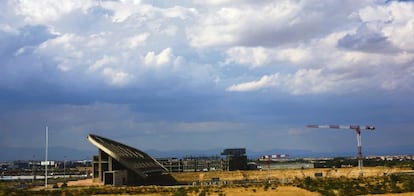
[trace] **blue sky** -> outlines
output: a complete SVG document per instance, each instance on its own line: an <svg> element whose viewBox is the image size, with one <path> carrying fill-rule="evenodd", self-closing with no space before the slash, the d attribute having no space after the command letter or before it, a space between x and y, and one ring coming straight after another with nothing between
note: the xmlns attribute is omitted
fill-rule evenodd
<svg viewBox="0 0 414 196"><path fill-rule="evenodd" d="M87 134L93 133L120 141L144 150L153 149L163 151L193 149L209 149L233 147L245 147L251 150L290 149L303 149L318 152L340 152L356 150L355 134L348 130L307 129L306 124L372 124L378 128L375 132L363 133L363 146L369 148L390 148L404 146L413 146L414 108L414 3L409 1L360 0L356 1L296 0L265 0L260 2L251 0L186 0L174 1L152 0L72 0L68 1L50 0L29 1L21 0L3 0L0 5L0 146L15 147L42 147L44 143L44 128L49 125L51 145L87 150L95 148L86 140Z"/></svg>

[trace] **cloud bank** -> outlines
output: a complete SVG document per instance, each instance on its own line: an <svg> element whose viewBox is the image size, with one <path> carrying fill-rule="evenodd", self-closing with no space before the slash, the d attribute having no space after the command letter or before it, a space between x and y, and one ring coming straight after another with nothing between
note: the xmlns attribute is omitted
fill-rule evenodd
<svg viewBox="0 0 414 196"><path fill-rule="evenodd" d="M412 126L413 93L414 74L414 3L410 1L389 1L367 0L337 3L319 0L243 1L225 0L203 1L198 0L173 2L136 0L107 1L101 0L39 1L5 0L0 3L0 130L4 136L0 140L3 145L20 146L36 146L43 139L38 133L47 123L60 130L56 136L74 138L61 145L87 148L86 142L75 139L94 131L105 135L123 138L128 142L138 141L144 149L176 149L242 146L256 149L287 148L307 148L323 152L336 138L328 141L303 129L307 123L376 123L390 128L398 126L397 132L406 133ZM413 145L400 135L385 132L377 134L378 138L396 137L389 145ZM300 134L292 134L292 130L314 138L309 144ZM20 138L36 138L30 143L26 143ZM265 141L279 143L268 147ZM27 124L35 125L36 134L32 130ZM200 141L183 144L185 140ZM314 145L325 141L326 145ZM221 139L214 140L218 134ZM378 145L373 142L366 145Z"/></svg>

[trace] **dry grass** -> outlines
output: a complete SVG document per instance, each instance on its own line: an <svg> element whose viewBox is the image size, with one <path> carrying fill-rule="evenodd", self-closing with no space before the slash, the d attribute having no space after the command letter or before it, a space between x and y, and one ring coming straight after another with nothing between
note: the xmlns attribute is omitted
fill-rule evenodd
<svg viewBox="0 0 414 196"><path fill-rule="evenodd" d="M413 196L414 194L413 192L409 193L394 193L380 194L368 194L371 196L377 195L377 196L381 195L379 196Z"/></svg>
<svg viewBox="0 0 414 196"><path fill-rule="evenodd" d="M234 181L255 180L263 182L258 184L247 184L239 185L228 183L231 185L189 186L175 186L171 187L153 186L127 187L118 187L104 186L100 183L95 183L90 179L75 181L69 181L67 189L62 189L62 195L66 195L69 192L73 192L72 195L78 193L87 193L91 195L95 195L112 193L119 195L145 195L150 196L173 195L224 195L228 196L235 195L258 195L256 196L266 195L309 196L320 195L320 193L313 192L286 184L274 184L266 185L263 183L268 177L267 169L260 171L237 171L225 172L221 171L203 172L195 172L175 173L171 174L180 182L209 182L214 178L220 178L221 182L225 181L229 182ZM303 178L309 176L313 178L315 173L322 172L324 177L339 177L358 178L358 168L341 168L339 169L310 169L272 170L270 174L271 179L288 179ZM364 168L364 176L381 176L395 172L401 172L405 170L396 168L391 169L383 167L373 167L371 168ZM413 193L404 193L400 194L383 194L389 196L403 196L414 195ZM36 189L31 193L35 194L38 190ZM45 188L40 186L40 189ZM183 192L186 194L181 194Z"/></svg>
<svg viewBox="0 0 414 196"><path fill-rule="evenodd" d="M235 188L224 189L223 191L226 196L239 195L252 195L261 196L274 195L295 196L316 196L321 194L312 192L306 190L291 186L281 186L274 189L270 189L266 191L261 188L256 189L256 191L253 191L253 188L249 189Z"/></svg>
<svg viewBox="0 0 414 196"><path fill-rule="evenodd" d="M222 181L249 180L266 180L268 177L268 171L264 169L265 170L243 171L222 171L200 172L194 172L172 173L172 175L177 181L181 182L204 181L211 181L212 178L218 177ZM331 168L327 169L319 168L317 169L297 169L275 170L271 170L270 175L270 179L284 179L303 178L308 176L313 178L315 173L322 173L324 177L338 177L357 178L359 173L358 168L345 168L333 169ZM376 167L364 168L364 176L368 177L375 176L381 176L395 172L401 172L406 170L398 168Z"/></svg>
<svg viewBox="0 0 414 196"><path fill-rule="evenodd" d="M262 186L250 186L248 187L235 186L231 187L205 187L196 192L192 191L192 192L188 191L185 193L189 196L194 196L203 195L202 191L207 195L214 196L218 195L235 196L243 195L264 196L272 195L295 196L317 196L321 194L317 193L314 193L306 190L291 186L285 186L269 188L268 190L264 190ZM165 191L164 193L156 193L142 194L148 196L161 196L166 195ZM173 191L168 194L170 195L175 193L177 193Z"/></svg>

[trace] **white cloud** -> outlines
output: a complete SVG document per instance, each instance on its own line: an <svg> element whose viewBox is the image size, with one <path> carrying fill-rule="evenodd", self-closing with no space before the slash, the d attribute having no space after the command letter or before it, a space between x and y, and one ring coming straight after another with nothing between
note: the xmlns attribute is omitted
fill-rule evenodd
<svg viewBox="0 0 414 196"><path fill-rule="evenodd" d="M204 0L193 0L194 2L198 4L209 5L219 5L233 3L239 3L242 1L240 0L213 0L206 1Z"/></svg>
<svg viewBox="0 0 414 196"><path fill-rule="evenodd" d="M369 1L345 2L338 4L334 2L318 1L308 1L282 0L280 1L266 1L258 3L255 1L245 1L229 4L220 1L216 4L224 4L220 6L211 6L206 14L199 15L198 20L194 25L187 29L187 33L191 46L198 48L205 48L217 46L241 45L246 46L278 46L291 43L303 42L315 37L319 37L331 32L338 26L347 25L356 19L348 17L360 6L368 5Z"/></svg>
<svg viewBox="0 0 414 196"><path fill-rule="evenodd" d="M175 6L168 8L163 9L152 6L153 5L143 3L141 0L123 0L118 2L110 1L106 1L101 3L102 7L109 10L112 10L114 13L112 17L112 21L116 23L121 23L125 22L129 19L134 20L141 22L145 22L147 20L161 18L173 18L186 19L194 14L196 14L196 10L191 8L187 8L179 6Z"/></svg>
<svg viewBox="0 0 414 196"><path fill-rule="evenodd" d="M98 34L93 34L88 37L88 42L87 40L86 46L91 49L96 49L104 47L107 43L106 33L100 33Z"/></svg>
<svg viewBox="0 0 414 196"><path fill-rule="evenodd" d="M117 61L115 57L104 55L102 58L97 61L92 65L89 68L90 71L96 71L100 69L107 64L117 63L115 62Z"/></svg>
<svg viewBox="0 0 414 196"><path fill-rule="evenodd" d="M225 63L228 64L233 63L245 65L251 68L257 68L265 66L269 66L273 64L283 62L287 62L295 65L299 65L308 64L313 58L308 48L300 48L302 47L294 48L275 48L253 47L232 47L226 51L226 58Z"/></svg>
<svg viewBox="0 0 414 196"><path fill-rule="evenodd" d="M236 135L247 140L233 143L248 142L253 147L271 133L280 138L301 133L299 129L282 132L262 131L263 138L255 140L240 130L261 130L263 124L270 130L274 130L274 126L262 122L280 123L288 121L294 123L308 119L310 115L318 113L319 119L334 118L324 111L313 113L306 109L299 109L293 117L289 116L298 106L282 106L280 116L274 114L273 108L295 95L301 96L291 100L306 105L310 94L315 104L312 108L333 106L345 110L351 104L365 112L347 120L358 120L362 116L367 116L362 121L392 119L387 117L402 115L408 123L412 114L404 103L393 103L391 108L386 108L390 101L404 100L408 102L413 92L414 76L414 9L413 2L367 0L349 1L304 0L253 0L169 1L119 0L115 1L83 0L32 0L9 0L0 2L0 85L5 98L2 102L19 104L26 110L40 102L43 109L48 101L53 101L53 107L59 107L59 103L87 103L104 101L133 103L131 110L126 106L68 107L47 112L52 117L39 115L39 110L26 114L14 113L11 124L8 118L12 105L3 109L3 126L9 126L6 144L24 145L19 139L28 138L24 124L43 126L44 118L68 128L60 139L78 133L77 138L84 137L86 130L108 133L124 130L146 145L168 149L178 144L174 141L164 145L159 133L173 137L175 141L193 141L196 147L197 142L209 137L208 133L222 131L223 136L220 145L228 145L229 139ZM338 104L336 99L319 99L319 94L353 96L345 106ZM76 139L67 140L67 146L77 146ZM380 109L365 108L364 104L372 106L385 105ZM16 136L13 126L18 126L21 137ZM373 98L375 102L367 104L363 101ZM390 94L402 97L382 98ZM211 145L211 140L205 140L205 146ZM22 115L28 123L20 123ZM339 115L350 114L351 109ZM283 141L288 145L296 142L289 141ZM236 121L248 122L252 124L243 124ZM244 95L230 92L244 92ZM115 91L120 96L113 96Z"/></svg>
<svg viewBox="0 0 414 196"><path fill-rule="evenodd" d="M167 18L178 18L183 19L181 20L187 19L190 17L192 17L197 14L198 14L196 9L192 8L186 8L179 6L174 6L174 7L163 9L165 10L159 10L160 13Z"/></svg>
<svg viewBox="0 0 414 196"><path fill-rule="evenodd" d="M94 5L93 0L74 0L68 1L46 0L40 0L36 1L26 0L17 0L13 2L16 4L15 11L17 15L22 15L26 21L36 23L45 23L59 20L62 16L71 12L77 9L81 9L85 11L90 7Z"/></svg>
<svg viewBox="0 0 414 196"><path fill-rule="evenodd" d="M233 63L244 64L254 68L255 67L259 67L269 63L270 57L273 54L269 54L268 50L262 47L246 48L248 47L235 47L228 49L226 52L227 57L225 61L226 64Z"/></svg>
<svg viewBox="0 0 414 196"><path fill-rule="evenodd" d="M8 24L0 24L0 29L1 31L15 35L18 35L19 31L15 28L12 26Z"/></svg>
<svg viewBox="0 0 414 196"><path fill-rule="evenodd" d="M108 78L110 84L116 86L124 86L128 84L133 77L129 74L125 72L112 69L113 68L104 68L102 72L104 75L104 76Z"/></svg>
<svg viewBox="0 0 414 196"><path fill-rule="evenodd" d="M259 80L237 84L232 85L225 90L230 91L235 91L242 92L255 91L261 89L273 87L279 87L286 91L290 92L292 94L296 95L322 93L326 92L330 90L335 86L333 82L338 76L333 75L329 76L323 75L320 69L316 70L300 69L295 74L291 75L282 75L278 73L272 75L268 75L262 76Z"/></svg>
<svg viewBox="0 0 414 196"><path fill-rule="evenodd" d="M53 47L59 47L66 50L72 50L75 48L73 44L80 41L81 37L79 37L73 34L65 34L53 39L49 40L43 43L39 46L39 49L43 49Z"/></svg>
<svg viewBox="0 0 414 196"><path fill-rule="evenodd" d="M158 7L138 0L109 1L89 1L85 5L80 1L64 2L60 8L55 1L40 1L44 9L27 1L15 1L16 13L32 23L45 23L57 36L41 44L33 51L42 58L48 58L63 72L69 72L100 81L106 81L111 85L120 84L124 85L144 74L150 75L154 72L166 80L180 76L190 80L195 85L211 85L230 91L249 91L267 88L279 89L292 94L323 93L337 92L338 87L348 89L376 88L385 89L398 89L406 82L410 82L411 73L409 65L414 57L412 50L413 32L413 4L397 2L376 4L370 0L339 4L332 2L303 0L262 1L242 0L195 1L182 5L175 5L169 2L170 7ZM370 46L370 38L384 38L392 49L380 51L369 51L356 47L338 47L339 40L356 41L360 38ZM76 26L67 27L61 21L83 20L98 19L103 23L91 24L89 31L76 30ZM399 70L392 86L379 83L378 78L383 77L397 66ZM17 55L30 54L32 46L19 46L13 52ZM3 31L11 32L18 31L18 27L9 24L3 27ZM158 69L175 64L173 72ZM246 66L218 66L223 64L238 64ZM70 14L75 11L83 11L84 15ZM352 87L361 80L365 84ZM365 35L363 25L370 31ZM256 81L248 81L252 78L260 78ZM226 84L235 84L230 86L219 86ZM46 13L38 13L41 9ZM346 40L346 36L353 38Z"/></svg>
<svg viewBox="0 0 414 196"><path fill-rule="evenodd" d="M414 39L412 35L414 35L414 18L407 21L406 21L405 25L400 28L394 28L391 33L393 34L389 38L393 44L400 48L400 49L412 52L414 52ZM412 11L413 13L414 9L410 11Z"/></svg>
<svg viewBox="0 0 414 196"><path fill-rule="evenodd" d="M167 64L170 63L172 56L173 56L171 48L167 48L163 50L157 55L156 53L152 51L147 53L143 60L145 64L151 67L159 67Z"/></svg>
<svg viewBox="0 0 414 196"><path fill-rule="evenodd" d="M276 55L279 60L282 60L290 62L297 65L300 65L304 63L308 63L309 60L312 59L312 55L310 51L306 49L298 48L286 48L288 49L283 49L279 51L278 51Z"/></svg>
<svg viewBox="0 0 414 196"><path fill-rule="evenodd" d="M175 36L178 30L178 27L174 25L169 25L164 29L163 29L162 33L166 34L168 36Z"/></svg>
<svg viewBox="0 0 414 196"><path fill-rule="evenodd" d="M232 85L225 90L230 91L235 91L239 92L250 91L255 91L260 89L265 88L272 86L276 86L278 83L279 75L277 74L273 74L275 75L268 75L262 76L259 80L255 81L248 82L237 84Z"/></svg>
<svg viewBox="0 0 414 196"><path fill-rule="evenodd" d="M35 51L35 53L43 55L47 57L50 57L58 63L57 67L63 71L67 71L71 70L79 65L79 63L84 55L83 50L78 50L78 43L83 42L84 38L77 36L73 34L64 34L53 39L51 39L41 44Z"/></svg>
<svg viewBox="0 0 414 196"><path fill-rule="evenodd" d="M276 89L296 95L331 93L336 93L355 92L373 85L377 88L382 88L382 86L378 81L377 76L381 73L386 73L393 69L392 65L398 60L406 62L410 60L410 55L383 54L369 53L356 51L342 50L336 44L347 32L335 32L320 39L314 39L311 41L312 45L306 45L302 44L296 47L259 48L239 47L235 47L227 50L227 57L226 64L230 62L244 64L253 69L262 70L270 70L266 76L273 75L277 75L277 82L263 76L260 80L236 84L226 88L227 91L253 91L259 89L266 88L276 90ZM264 55L255 55L258 53Z"/></svg>
<svg viewBox="0 0 414 196"><path fill-rule="evenodd" d="M389 2L391 3L380 5L373 5L360 10L358 13L362 21L363 22L368 24L373 29L377 31L382 33L392 44L402 50L414 51L414 36L412 36L414 33L414 6L412 3L404 2Z"/></svg>
<svg viewBox="0 0 414 196"><path fill-rule="evenodd" d="M126 38L118 44L121 47L129 49L136 49L137 47L144 46L147 40L150 35L149 33L142 33L140 34L134 35L130 37Z"/></svg>
<svg viewBox="0 0 414 196"><path fill-rule="evenodd" d="M137 14L140 16L145 16L146 14L150 14L152 9L153 9L151 5L142 4L140 0L123 0L118 2L116 1L105 1L101 3L102 7L103 7L114 12L112 19L113 22L120 23L125 22L127 19L135 14Z"/></svg>
<svg viewBox="0 0 414 196"><path fill-rule="evenodd" d="M187 35L189 39L190 43L193 47L207 47L217 45L225 45L232 44L236 43L237 39L237 31L239 31L243 21L241 18L247 14L240 10L232 8L222 8L214 13L210 13L208 16L202 15L200 17L200 21L193 27L187 30Z"/></svg>
<svg viewBox="0 0 414 196"><path fill-rule="evenodd" d="M287 76L285 83L287 89L293 94L298 95L312 93L310 94L318 93L322 93L326 92L330 90L334 87L334 83L332 83L335 79L335 75L326 75L322 74L322 69L312 70L304 69L300 69L293 75Z"/></svg>
<svg viewBox="0 0 414 196"><path fill-rule="evenodd" d="M300 47L294 48L295 47L283 48L275 48L253 47L232 47L226 51L226 57L225 64L229 64L233 63L245 65L251 68L257 68L267 66L271 66L275 64L287 63L300 66L299 67L309 64L314 58L309 48Z"/></svg>

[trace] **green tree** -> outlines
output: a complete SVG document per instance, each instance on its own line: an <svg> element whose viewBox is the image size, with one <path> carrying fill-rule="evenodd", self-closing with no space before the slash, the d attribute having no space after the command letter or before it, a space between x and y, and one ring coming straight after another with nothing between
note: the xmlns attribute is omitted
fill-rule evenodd
<svg viewBox="0 0 414 196"><path fill-rule="evenodd" d="M413 176L409 176L408 179L404 180L403 185L404 192L414 192L414 178Z"/></svg>

